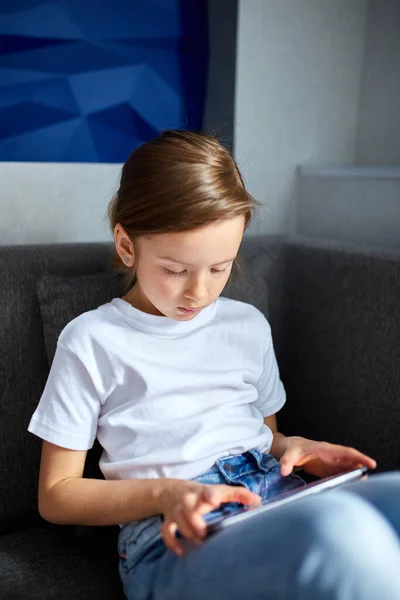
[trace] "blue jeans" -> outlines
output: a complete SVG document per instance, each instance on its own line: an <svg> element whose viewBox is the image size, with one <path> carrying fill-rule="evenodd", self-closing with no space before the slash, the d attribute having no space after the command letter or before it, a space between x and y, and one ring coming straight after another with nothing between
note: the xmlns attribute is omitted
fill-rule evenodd
<svg viewBox="0 0 400 600"><path fill-rule="evenodd" d="M179 557L165 547L160 535L161 515L123 525L119 536L118 549L120 556L119 570L127 600L248 600L400 600L400 471L373 475L366 480L351 483L280 507L244 521L210 536L197 548L185 539L185 556ZM203 483L241 484L261 495L263 499L305 484L297 474L281 477L279 462L271 455L252 450L241 455L219 459L212 468L194 479Z"/></svg>

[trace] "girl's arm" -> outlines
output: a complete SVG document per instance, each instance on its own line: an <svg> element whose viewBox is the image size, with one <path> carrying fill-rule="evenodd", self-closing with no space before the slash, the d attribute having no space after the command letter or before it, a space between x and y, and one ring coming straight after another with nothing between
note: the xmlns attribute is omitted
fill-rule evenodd
<svg viewBox="0 0 400 600"><path fill-rule="evenodd" d="M264 418L264 424L270 428L273 434L273 441L270 452L278 461L282 456L287 448L287 440L286 436L278 431L277 425L276 414Z"/></svg>
<svg viewBox="0 0 400 600"><path fill-rule="evenodd" d="M206 526L202 515L218 507L224 502L238 502L252 506L260 506L261 498L244 487L221 484L209 485L191 481L167 478L140 480L122 480L110 481L82 478L87 451L68 450L45 441L43 443L39 483L39 510L42 517L51 522L58 524L93 525L97 526L121 524L159 514L164 517L161 529L161 535L167 547L180 556L184 553L184 548L175 535L177 528L187 540L200 544L206 535Z"/></svg>
<svg viewBox="0 0 400 600"><path fill-rule="evenodd" d="M71 450L43 441L39 482L39 492L38 501L40 514L46 520L57 524L96 525L100 526L120 524L162 513L159 496L168 486L172 487L178 480L162 478L156 479L115 480L111 481L83 478L83 472L87 451Z"/></svg>

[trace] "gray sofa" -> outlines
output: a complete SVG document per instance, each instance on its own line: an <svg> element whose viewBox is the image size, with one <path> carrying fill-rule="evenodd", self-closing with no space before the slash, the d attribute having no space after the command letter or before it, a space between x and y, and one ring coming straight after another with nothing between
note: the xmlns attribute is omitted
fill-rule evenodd
<svg viewBox="0 0 400 600"><path fill-rule="evenodd" d="M288 435L294 434L355 446L376 458L380 471L400 468L400 256L341 247L298 239L246 239L243 245L244 264L243 273L225 294L252 302L268 314L272 326L279 365L289 400L277 419L280 429ZM58 334L70 319L121 294L121 277L112 275L109 266L113 245L108 243L46 245L0 246L0 474L0 596L3 600L40 599L68 600L124 598L117 572L117 527L94 528L52 525L43 521L37 512L37 488L41 441L27 431L27 425L41 395L53 356ZM101 477L97 464L101 449L97 442L88 454L85 477Z"/></svg>

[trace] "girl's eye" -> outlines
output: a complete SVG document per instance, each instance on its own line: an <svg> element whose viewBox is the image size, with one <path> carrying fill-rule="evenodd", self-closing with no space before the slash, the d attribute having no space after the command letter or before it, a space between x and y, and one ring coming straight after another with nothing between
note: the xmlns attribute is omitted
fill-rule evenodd
<svg viewBox="0 0 400 600"><path fill-rule="evenodd" d="M213 274L218 275L222 275L227 271L227 267L221 270L213 269L211 269L211 270Z"/></svg>
<svg viewBox="0 0 400 600"><path fill-rule="evenodd" d="M172 271L169 269L164 267L164 270L168 275L178 277L182 277L186 275L187 271L188 270L183 270L179 272ZM220 270L216 269L211 269L211 273L217 276L222 276L227 270L227 268L225 268Z"/></svg>
<svg viewBox="0 0 400 600"><path fill-rule="evenodd" d="M184 270L180 272L175 272L170 270L166 268L164 268L165 272L169 275L179 277L184 276L186 274L186 270Z"/></svg>

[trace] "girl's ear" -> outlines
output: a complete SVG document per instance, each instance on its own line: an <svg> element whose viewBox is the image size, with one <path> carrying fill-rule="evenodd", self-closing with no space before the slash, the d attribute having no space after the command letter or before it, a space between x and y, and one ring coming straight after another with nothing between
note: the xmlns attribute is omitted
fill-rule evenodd
<svg viewBox="0 0 400 600"><path fill-rule="evenodd" d="M124 265L128 266L133 266L135 258L134 246L132 241L123 226L118 223L117 224L114 229L114 241L116 249Z"/></svg>

